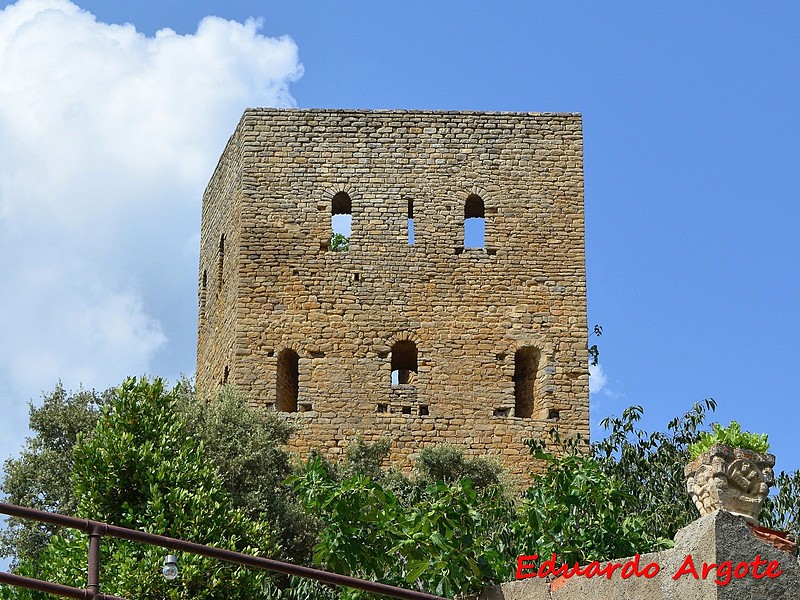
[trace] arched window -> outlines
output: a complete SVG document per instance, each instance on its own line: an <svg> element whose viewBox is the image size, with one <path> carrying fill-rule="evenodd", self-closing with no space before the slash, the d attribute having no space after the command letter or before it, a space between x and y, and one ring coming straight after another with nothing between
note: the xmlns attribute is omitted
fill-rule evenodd
<svg viewBox="0 0 800 600"><path fill-rule="evenodd" d="M331 245L331 249L335 251L342 251L349 249L349 239L351 235L352 217L352 202L350 196L345 192L339 192L333 196L331 204L331 226L332 232Z"/></svg>
<svg viewBox="0 0 800 600"><path fill-rule="evenodd" d="M407 223L408 245L414 245L414 223L413 206L414 202L413 199L408 199L407 216Z"/></svg>
<svg viewBox="0 0 800 600"><path fill-rule="evenodd" d="M475 193L466 198L464 216L464 248L484 248L485 240L485 209L483 199Z"/></svg>
<svg viewBox="0 0 800 600"><path fill-rule="evenodd" d="M513 378L515 386L515 416L529 418L534 414L535 386L540 358L540 351L533 347L523 347L516 351L514 359L515 368Z"/></svg>
<svg viewBox="0 0 800 600"><path fill-rule="evenodd" d="M401 340L394 344L391 351L391 368L392 372L391 377L392 385L405 384L413 384L418 368L418 356L416 344L412 341L408 340Z"/></svg>
<svg viewBox="0 0 800 600"><path fill-rule="evenodd" d="M276 404L276 410L284 412L296 412L299 386L299 357L297 353L290 349L285 349L279 353L277 363Z"/></svg>

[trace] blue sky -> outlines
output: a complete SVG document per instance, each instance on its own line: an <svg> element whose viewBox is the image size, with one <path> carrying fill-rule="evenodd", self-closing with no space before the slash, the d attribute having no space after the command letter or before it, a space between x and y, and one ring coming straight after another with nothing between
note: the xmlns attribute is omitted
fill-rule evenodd
<svg viewBox="0 0 800 600"><path fill-rule="evenodd" d="M663 428L670 418L709 396L719 401L715 421L738 420L748 429L769 434L780 469L800 469L800 454L794 442L799 420L794 355L799 329L798 173L800 128L800 3L715 2L405 2L79 1L83 14L65 0L20 0L0 7L0 169L0 274L8 292L0 303L5 342L0 342L0 403L6 415L0 454L12 453L22 440L26 402L62 379L67 386L104 387L118 383L125 374L146 372L172 377L195 369L197 239L201 192L225 143L245 106L582 112L584 125L587 271L589 324L602 323L601 368L593 382L591 423L635 403L645 406L647 428Z"/></svg>

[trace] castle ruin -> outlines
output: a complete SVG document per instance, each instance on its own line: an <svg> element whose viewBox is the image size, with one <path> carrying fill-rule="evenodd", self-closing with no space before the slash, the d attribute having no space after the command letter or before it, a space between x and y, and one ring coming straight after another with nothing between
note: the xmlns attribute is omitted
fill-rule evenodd
<svg viewBox="0 0 800 600"><path fill-rule="evenodd" d="M330 456L340 454L356 435L369 442L385 437L392 441L391 460L408 465L425 445L446 442L462 447L468 456L495 456L514 473L524 473L532 466L524 439L541 437L555 425L563 435L589 434L588 383L581 115L577 114L253 109L246 110L224 151L202 201L197 388L211 392L227 382L249 394L255 403L283 412L301 427L290 444L301 453L317 447ZM332 220L350 217L349 248L337 251L332 241Z"/></svg>

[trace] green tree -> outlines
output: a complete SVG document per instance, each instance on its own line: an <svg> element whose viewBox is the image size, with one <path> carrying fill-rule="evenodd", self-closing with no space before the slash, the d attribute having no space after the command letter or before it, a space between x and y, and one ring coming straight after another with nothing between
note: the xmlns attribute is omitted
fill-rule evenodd
<svg viewBox="0 0 800 600"><path fill-rule="evenodd" d="M249 406L247 398L228 386L211 400L198 397L190 381L182 380L176 391L173 418L180 420L188 435L203 442L206 455L236 507L243 509L249 518L271 523L275 531L275 541L279 546L278 557L296 562L308 561L316 536L315 519L303 511L285 480L292 472L290 457L284 446L293 428L276 414ZM82 390L70 394L59 384L52 392L45 394L40 407L30 406L30 427L33 432L19 456L6 461L2 489L8 502L71 515L77 512L77 501L70 478L73 472L73 449L80 433L86 441L92 437L101 408L109 403L114 396L114 389L102 393ZM40 564L39 553L46 546L54 528L28 520L10 519L9 528L0 532L0 547L3 555L12 558L12 566L22 562L34 565Z"/></svg>
<svg viewBox="0 0 800 600"><path fill-rule="evenodd" d="M447 484L455 483L468 478L475 489L481 489L500 484L500 477L503 470L501 465L496 461L481 457L475 458L466 458L460 450L450 444L438 444L434 446L428 446L421 451L416 464L415 470L418 478L427 483L443 482Z"/></svg>
<svg viewBox="0 0 800 600"><path fill-rule="evenodd" d="M505 487L497 465L483 459L467 459L453 446L432 447L422 451L412 477L386 465L388 442L353 442L340 465L313 456L287 484L292 467L284 447L292 428L277 415L250 409L247 399L228 387L210 403L197 396L188 382L168 392L161 381L128 380L112 394L67 393L59 386L31 411L32 435L19 458L7 462L3 488L10 501L230 548L309 563L312 545L317 565L352 575L451 596L512 578L517 555L556 552L566 562L611 559L664 547L675 532L698 516L685 490L683 467L688 461L687 447L699 439L699 431L715 402L708 400L668 424L666 432L647 433L637 427L644 411L636 406L604 421L607 437L592 445L581 439L561 440L555 432L548 445L530 441L531 450L548 468L532 476L528 489L519 497ZM179 556L181 575L178 584L168 584L159 575L164 551L114 540L103 540L104 590L140 598L280 597L289 600L356 598L366 596L350 590L337 590L306 580L277 579L194 556ZM50 531L18 523L2 537L5 551L16 557L16 572L84 587L86 536L63 530L54 538ZM766 502L764 524L797 533L800 474L779 474L777 492ZM39 598L44 596L0 587L0 598Z"/></svg>
<svg viewBox="0 0 800 600"><path fill-rule="evenodd" d="M796 538L800 538L800 470L792 473L781 472L776 478L776 488L775 493L767 498L759 520L767 527L792 533Z"/></svg>
<svg viewBox="0 0 800 600"><path fill-rule="evenodd" d="M412 499L401 498L368 477L358 474L337 482L318 458L312 458L306 465L304 472L294 478L295 487L306 507L317 515L323 525L313 558L323 567L354 576L449 596L477 590L486 585L506 579L512 572L514 562L510 554L513 507L499 488L478 493L467 478L449 485L442 482L427 486L421 494L415 494ZM363 597L357 592L342 590L340 598Z"/></svg>
<svg viewBox="0 0 800 600"><path fill-rule="evenodd" d="M534 457L546 464L541 473L532 475L532 481L524 496L515 527L515 538L518 542L518 554L537 554L545 558L556 552L559 562L569 563L599 561L662 549L671 545L670 541L659 534L660 530L636 512L637 501L625 488L624 482L615 475L605 470L602 463L586 453L580 444L567 445L558 456L546 450L543 442L531 440L529 444Z"/></svg>
<svg viewBox="0 0 800 600"><path fill-rule="evenodd" d="M40 407L29 402L29 426L33 434L27 439L19 456L5 460L3 481L0 487L7 502L47 511L74 514L77 508L77 498L73 493L71 479L74 464L72 452L80 434L91 435L101 408L108 403L112 394L111 389L103 393L84 389L67 394L60 382L52 392L44 395ZM12 558L12 566L23 560L38 565L40 552L47 544L55 528L27 520L9 518L6 529L0 531L0 555Z"/></svg>
<svg viewBox="0 0 800 600"><path fill-rule="evenodd" d="M681 417L675 417L668 423L666 431L649 433L636 426L643 416L642 406L633 406L624 410L620 417L609 417L600 422L607 432L606 437L592 445L591 451L604 472L620 481L623 489L632 499L630 514L639 515L652 527L658 528L659 536L672 539L677 531L697 518L698 514L687 492L683 468L690 461L688 446L698 441L708 413L715 411L716 403L713 399L707 399L701 403L697 403Z"/></svg>
<svg viewBox="0 0 800 600"><path fill-rule="evenodd" d="M296 562L308 562L316 536L316 521L302 509L286 480L292 473L290 455L284 447L295 428L277 413L250 406L247 397L227 385L210 402L198 397L190 382L184 381L181 386L176 411L187 433L203 442L206 455L236 507L242 509L249 518L271 523L275 534L275 542L279 544L279 558Z"/></svg>
<svg viewBox="0 0 800 600"><path fill-rule="evenodd" d="M275 552L269 525L249 519L243 510L236 508L208 460L202 441L190 436L179 418L177 391L165 391L162 380L128 379L117 391L111 403L105 406L96 424L93 436L80 436L73 453L73 495L78 498L77 512L78 516L239 551L270 556ZM163 549L112 539L104 539L102 550L104 591L133 598L249 598L267 593L272 586L265 572L229 566L203 557L188 555L180 556L180 578L175 582L168 582L159 575L164 553ZM40 554L40 571L43 578L79 587L85 586L86 535L67 531L51 538ZM22 591L11 594L4 588L2 597L37 598L43 596ZM30 565L21 564L19 572L30 572Z"/></svg>

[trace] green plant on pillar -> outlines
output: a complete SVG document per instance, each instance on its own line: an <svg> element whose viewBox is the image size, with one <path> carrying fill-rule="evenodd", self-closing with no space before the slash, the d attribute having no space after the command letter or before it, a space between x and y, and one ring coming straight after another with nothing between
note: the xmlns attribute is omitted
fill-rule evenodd
<svg viewBox="0 0 800 600"><path fill-rule="evenodd" d="M688 446L690 456L693 460L715 445L723 445L750 450L761 453L769 451L768 434L759 434L742 431L740 424L732 420L728 427L724 428L718 423L712 424L713 432L701 432L699 441Z"/></svg>

